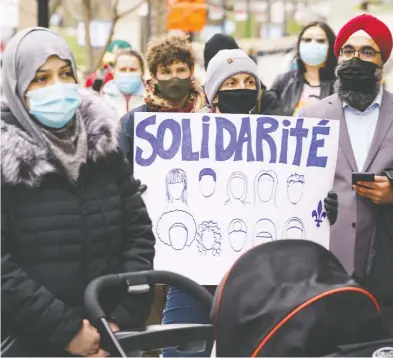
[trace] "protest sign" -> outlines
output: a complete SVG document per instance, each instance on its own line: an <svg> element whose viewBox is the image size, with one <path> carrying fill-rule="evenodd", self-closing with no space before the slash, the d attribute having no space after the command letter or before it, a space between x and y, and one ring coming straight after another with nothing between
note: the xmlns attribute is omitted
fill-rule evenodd
<svg viewBox="0 0 393 358"><path fill-rule="evenodd" d="M149 187L143 196L153 223L153 228L156 239L155 269L172 271L185 275L201 284L208 285L217 285L236 259L253 246L274 240L287 239L301 239L312 240L328 248L330 226L324 209L323 200L332 188L338 150L339 122L334 120L250 115L167 113L136 113L135 121L134 160L134 175Z"/></svg>

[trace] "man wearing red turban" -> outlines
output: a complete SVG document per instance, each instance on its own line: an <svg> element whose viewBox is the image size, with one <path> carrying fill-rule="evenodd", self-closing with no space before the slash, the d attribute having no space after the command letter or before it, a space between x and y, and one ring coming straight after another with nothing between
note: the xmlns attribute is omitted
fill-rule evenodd
<svg viewBox="0 0 393 358"><path fill-rule="evenodd" d="M324 118L340 121L340 134L337 165L333 190L339 195L339 213L337 221L331 228L330 250L337 256L348 272L361 282L367 285L380 301L383 312L393 330L393 168L393 94L383 89L381 82L384 65L391 55L393 44L392 34L385 24L371 15L365 14L353 18L342 28L337 36L334 49L338 60L336 72L335 94L313 105L303 108L299 113L299 117ZM352 185L352 172L366 172L376 174L373 182L365 181Z"/></svg>

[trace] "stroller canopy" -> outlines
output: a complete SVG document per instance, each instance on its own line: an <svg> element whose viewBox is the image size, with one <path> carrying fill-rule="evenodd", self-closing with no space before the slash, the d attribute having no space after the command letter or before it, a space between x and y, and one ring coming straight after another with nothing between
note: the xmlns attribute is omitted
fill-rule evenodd
<svg viewBox="0 0 393 358"><path fill-rule="evenodd" d="M216 339L216 353L218 357L231 356L253 357L262 356L322 356L334 352L339 345L361 343L391 337L381 318L377 301L370 293L359 286L346 272L336 257L322 246L307 240L282 240L260 245L250 250L238 259L221 283L216 292L212 310L212 317Z"/></svg>

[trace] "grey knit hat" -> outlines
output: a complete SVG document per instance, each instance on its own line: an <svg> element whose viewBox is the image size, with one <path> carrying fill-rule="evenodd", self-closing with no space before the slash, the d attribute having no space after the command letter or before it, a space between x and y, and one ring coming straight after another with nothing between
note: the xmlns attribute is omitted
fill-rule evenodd
<svg viewBox="0 0 393 358"><path fill-rule="evenodd" d="M258 94L261 89L261 83L259 79L256 63L243 51L239 49L234 49L232 50L221 50L213 57L209 63L206 74L205 87L205 91L207 99L210 105L213 105L213 101L218 91L224 82L230 77L240 73L246 73L255 77L257 86Z"/></svg>

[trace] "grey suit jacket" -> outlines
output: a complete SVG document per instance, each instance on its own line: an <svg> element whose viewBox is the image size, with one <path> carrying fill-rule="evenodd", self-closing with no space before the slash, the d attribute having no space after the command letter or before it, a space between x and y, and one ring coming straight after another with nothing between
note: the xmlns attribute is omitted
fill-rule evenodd
<svg viewBox="0 0 393 358"><path fill-rule="evenodd" d="M364 278L368 270L370 249L375 231L375 204L368 200L357 196L352 189L352 172L358 171L347 128L342 103L336 94L335 94L299 111L299 117L322 118L340 121L340 132L337 164L333 189L337 192L339 200L339 213L337 222L331 228L331 236L330 249L339 259L349 274L355 272L358 277ZM386 168L393 167L393 94L384 90L380 112L376 128L365 164L364 171L379 174Z"/></svg>

